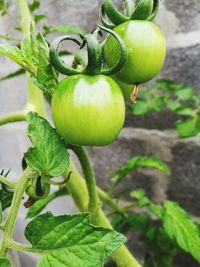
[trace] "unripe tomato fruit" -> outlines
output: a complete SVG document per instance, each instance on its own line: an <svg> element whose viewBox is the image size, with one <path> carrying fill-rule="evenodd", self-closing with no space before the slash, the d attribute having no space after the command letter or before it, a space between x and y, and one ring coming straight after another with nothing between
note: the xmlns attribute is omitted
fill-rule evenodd
<svg viewBox="0 0 200 267"><path fill-rule="evenodd" d="M128 50L128 58L126 63L119 73L117 73L116 76L119 80L127 84L144 83L152 79L158 74L162 67L164 63L166 52L166 43L165 39L160 30L154 23L147 21L133 20L135 21L129 21L119 25L113 30L122 38L126 45ZM119 46L115 39L110 35L107 40L104 46L104 50L105 58L109 66L113 66L116 62L119 56L120 51Z"/></svg>
<svg viewBox="0 0 200 267"><path fill-rule="evenodd" d="M97 75L91 76L81 74L68 77L59 83L52 98L52 115L54 123L58 133L61 135L68 144L78 145L99 146L103 146L113 142L121 130L122 129L125 117L125 105L122 93L120 88L112 78L102 75Z"/></svg>
<svg viewBox="0 0 200 267"><path fill-rule="evenodd" d="M125 102L131 99L130 98L130 97L133 90L133 85L131 85L124 83L119 80L114 76L112 76L112 77L119 86L121 89L124 99Z"/></svg>

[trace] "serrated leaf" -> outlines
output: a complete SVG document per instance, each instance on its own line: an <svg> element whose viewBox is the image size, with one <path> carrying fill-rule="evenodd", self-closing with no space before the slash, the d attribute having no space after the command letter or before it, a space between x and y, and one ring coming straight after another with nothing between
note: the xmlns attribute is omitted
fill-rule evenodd
<svg viewBox="0 0 200 267"><path fill-rule="evenodd" d="M53 177L61 175L65 171L69 164L69 158L67 150L64 142L61 138L57 133L55 129L51 127L51 125L44 119L38 116L37 113L31 112L27 115L27 120L29 124L27 132L33 145L28 151L25 155L25 159L27 163L31 168L35 170L41 175L49 175Z"/></svg>
<svg viewBox="0 0 200 267"><path fill-rule="evenodd" d="M94 226L90 224L90 214L85 213L74 215L64 215L55 217L50 213L46 213L46 214L39 216L30 223L28 225L25 230L25 235L35 249L43 250L42 256L38 262L37 267L77 267L102 267L105 260L121 245L126 241L126 238L122 235L112 230Z"/></svg>
<svg viewBox="0 0 200 267"><path fill-rule="evenodd" d="M0 259L0 266L3 267L11 267L11 264L8 259Z"/></svg>
<svg viewBox="0 0 200 267"><path fill-rule="evenodd" d="M6 44L0 44L0 54L5 56L11 59L17 63L21 65L22 65L23 61L23 56L19 48L15 46L13 46Z"/></svg>
<svg viewBox="0 0 200 267"><path fill-rule="evenodd" d="M200 118L197 116L196 116L184 121L178 121L176 124L176 128L179 135L182 138L190 137L195 136L200 132Z"/></svg>
<svg viewBox="0 0 200 267"><path fill-rule="evenodd" d="M118 183L128 174L133 171L139 168L153 168L161 171L167 174L170 174L170 171L166 164L163 163L160 159L151 157L135 157L131 159L125 164L117 171L112 174L111 175L112 178L111 178L113 182L117 184Z"/></svg>
<svg viewBox="0 0 200 267"><path fill-rule="evenodd" d="M199 229L192 219L189 216L185 210L181 208L178 204L170 201L166 201L164 205L165 209L165 213L163 218L165 231L167 232L170 237L171 238L176 241L179 246L185 251L189 253L199 262L200 262L200 240Z"/></svg>
<svg viewBox="0 0 200 267"><path fill-rule="evenodd" d="M32 218L38 215L50 202L57 198L61 196L63 196L67 194L67 190L65 187L51 194L44 198L37 200L29 209L27 214L27 218Z"/></svg>
<svg viewBox="0 0 200 267"><path fill-rule="evenodd" d="M42 34L38 34L37 38L39 54L39 60L37 72L37 82L39 86L39 88L46 92L47 91L54 90L57 84L57 76L58 76L56 72L50 63L49 56L49 48L47 43Z"/></svg>
<svg viewBox="0 0 200 267"><path fill-rule="evenodd" d="M6 208L10 207L13 197L13 194L15 193L3 190L3 188L1 188L0 191L0 199L2 210L3 212Z"/></svg>

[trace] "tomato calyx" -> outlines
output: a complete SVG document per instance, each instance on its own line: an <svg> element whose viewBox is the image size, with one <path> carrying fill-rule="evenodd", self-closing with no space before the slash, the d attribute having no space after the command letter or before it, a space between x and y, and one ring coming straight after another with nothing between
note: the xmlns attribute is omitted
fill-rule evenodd
<svg viewBox="0 0 200 267"><path fill-rule="evenodd" d="M108 28L112 29L118 25L131 20L145 20L152 21L156 16L158 12L160 3L160 0L136 0L134 4L134 0L126 0L124 7L124 11L122 12L118 11L118 9L114 5L112 0L103 0L103 3L101 9L101 20L104 26Z"/></svg>
<svg viewBox="0 0 200 267"><path fill-rule="evenodd" d="M126 46L123 41L119 35L110 29L104 27L99 24L97 28L90 34L84 36L80 36L81 40L78 39L69 35L56 38L50 45L50 57L51 63L58 72L69 76L78 74L95 75L101 74L108 75L112 75L116 73L122 69L127 60L127 50ZM64 63L64 62L60 56L58 50L61 43L66 40L70 40L76 43L82 49L86 44L87 46L88 58L87 65L82 69L71 67ZM97 31L102 30L112 35L116 39L119 44L120 48L120 55L118 60L116 64L110 68L104 68L103 53L101 45L97 38Z"/></svg>

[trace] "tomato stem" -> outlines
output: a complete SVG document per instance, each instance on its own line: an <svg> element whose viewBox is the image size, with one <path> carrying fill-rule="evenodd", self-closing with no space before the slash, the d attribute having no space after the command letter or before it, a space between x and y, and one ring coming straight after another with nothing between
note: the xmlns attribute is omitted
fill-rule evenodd
<svg viewBox="0 0 200 267"><path fill-rule="evenodd" d="M100 203L98 195L96 188L96 183L93 170L91 164L91 163L86 151L82 147L74 146L71 145L69 148L75 153L80 162L85 179L86 182L89 195L89 198L88 209L91 213L92 218L92 222L94 217L95 218L99 208L100 208Z"/></svg>
<svg viewBox="0 0 200 267"><path fill-rule="evenodd" d="M137 84L134 84L132 94L131 92L130 101L133 105L134 104L137 102L137 97L139 89L139 84L135 83Z"/></svg>
<svg viewBox="0 0 200 267"><path fill-rule="evenodd" d="M17 112L13 112L15 113L8 114L4 116L0 117L0 126L3 125L14 122L24 121L26 120L26 116L24 115L26 115L24 111L19 111Z"/></svg>
<svg viewBox="0 0 200 267"><path fill-rule="evenodd" d="M15 188L17 183L13 181L12 181L9 179L1 175L0 176L0 182L7 185L8 186L12 188Z"/></svg>
<svg viewBox="0 0 200 267"><path fill-rule="evenodd" d="M29 179L34 178L35 178L39 175L36 172L29 168L27 168L20 179L16 184L16 185L9 214L7 218L3 229L3 233L1 242L0 247L0 258L2 258L6 257L8 249L7 243L11 241L15 224L17 216L20 206L24 192L28 183Z"/></svg>

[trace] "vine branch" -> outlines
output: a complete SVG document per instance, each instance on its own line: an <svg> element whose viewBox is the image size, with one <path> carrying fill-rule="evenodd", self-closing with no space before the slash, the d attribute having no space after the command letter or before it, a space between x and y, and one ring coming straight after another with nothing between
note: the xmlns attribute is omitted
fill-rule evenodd
<svg viewBox="0 0 200 267"><path fill-rule="evenodd" d="M39 175L36 172L29 168L27 168L20 179L16 184L16 185L12 202L10 209L10 212L6 220L5 224L3 228L3 232L2 239L0 245L0 258L5 258L7 254L8 248L7 244L12 240L12 237L15 224L17 216L20 206L24 192L28 183L29 179L34 178L35 178Z"/></svg>
<svg viewBox="0 0 200 267"><path fill-rule="evenodd" d="M26 115L24 111L18 111L20 112L16 112L9 114L8 114L4 116L0 117L0 126L10 123L22 121L25 121L26 119Z"/></svg>

